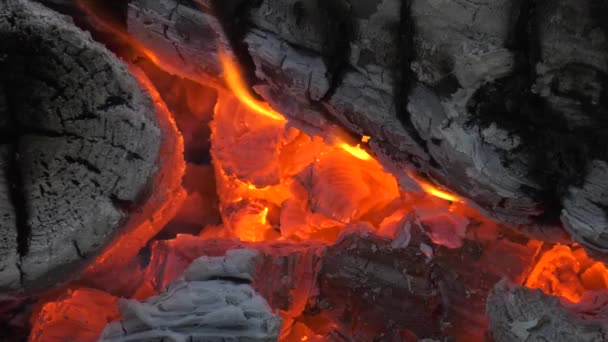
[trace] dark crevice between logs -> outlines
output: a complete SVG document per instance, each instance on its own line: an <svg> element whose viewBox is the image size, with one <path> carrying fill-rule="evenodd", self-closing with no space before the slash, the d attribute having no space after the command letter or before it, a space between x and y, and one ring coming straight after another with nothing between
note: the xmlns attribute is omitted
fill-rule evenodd
<svg viewBox="0 0 608 342"><path fill-rule="evenodd" d="M594 106L589 103L584 107L589 116L595 118L596 124L591 128L573 127L560 112L552 109L546 101L532 91L538 75L535 68L540 61L539 38L537 23L536 2L532 0L522 0L516 11L513 31L507 42L507 47L516 53L516 65L514 74L495 81L480 88L468 104L468 109L472 116L472 123L483 128L493 123L521 137L522 143L517 149L503 152L503 163L509 163L519 155L525 155L530 162L528 166L529 177L539 184L541 189L523 189L533 197L540 199L545 206L543 216L538 218L541 222L554 223L559 217L562 208L561 201L571 186L581 186L585 179L589 162L593 159L606 159L607 154L605 144L597 144L608 139L608 120L601 107L606 108L606 96L602 97L604 101ZM589 101L579 94L571 93L559 95L573 99L577 99L584 104ZM598 77L603 77L601 84L607 84L605 75L597 70ZM573 66L568 65L560 71L566 72ZM558 94L557 90L558 86L554 84L554 93ZM604 126L607 129L596 129Z"/></svg>
<svg viewBox="0 0 608 342"><path fill-rule="evenodd" d="M542 141L549 138L555 117L546 111L539 96L531 92L536 79L536 65L540 58L538 30L535 17L536 11L535 0L522 0L513 7L512 22L512 29L506 42L505 46L515 53L515 65L513 74L484 85L478 89L467 105L467 110L472 116L466 126L485 128L493 124L510 132L514 132L522 138L521 146L511 151L503 152L502 162L506 164L511 163L513 158L517 158L518 153L530 154L534 162L529 167L529 171L535 180L541 184L542 189L554 189L544 185L549 182L556 185L559 180L554 175L546 174L545 170L548 151L552 146L543 146ZM549 218L555 220L559 215L561 208L559 197L555 193L545 192L530 188L522 190L537 198L542 198L542 202L546 205L542 220ZM531 118L534 122L530 125Z"/></svg>
<svg viewBox="0 0 608 342"><path fill-rule="evenodd" d="M351 67L349 63L349 57L351 53L351 44L354 39L354 31L355 29L350 10L346 4L340 0L332 1L321 1L319 5L328 12L328 16L334 19L336 31L331 36L329 43L333 48L326 49L327 55L323 54L322 56L328 69L329 74L332 75L329 88L325 95L317 103L328 102L335 93L342 83L344 77ZM324 112L326 118L331 116Z"/></svg>
<svg viewBox="0 0 608 342"><path fill-rule="evenodd" d="M429 165L433 167L439 168L440 166L432 157L427 146L427 142L423 139L414 126L411 120L411 114L408 109L409 99L412 91L418 82L415 74L411 67L411 63L416 59L416 53L412 46L415 46L414 40L415 34L415 26L414 19L411 12L411 0L406 0L402 2L400 17L400 25L398 35L398 40L396 43L399 47L400 54L398 61L394 93L394 98L397 118L401 124L403 128L409 135L426 154L429 158ZM409 161L418 167L420 163L411 155Z"/></svg>

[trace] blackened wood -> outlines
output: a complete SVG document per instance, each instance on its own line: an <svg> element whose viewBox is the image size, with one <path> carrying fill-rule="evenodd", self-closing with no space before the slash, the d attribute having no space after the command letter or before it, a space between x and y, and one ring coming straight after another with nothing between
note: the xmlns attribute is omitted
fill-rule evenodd
<svg viewBox="0 0 608 342"><path fill-rule="evenodd" d="M0 3L0 83L5 94L5 106L0 105L0 120L11 134L9 140L1 142L0 207L2 211L2 261L0 290L3 294L51 287L71 277L108 244L125 223L130 211L148 197L150 182L158 168L161 133L153 101L117 58L88 35L74 26L69 19L29 1L11 0Z"/></svg>

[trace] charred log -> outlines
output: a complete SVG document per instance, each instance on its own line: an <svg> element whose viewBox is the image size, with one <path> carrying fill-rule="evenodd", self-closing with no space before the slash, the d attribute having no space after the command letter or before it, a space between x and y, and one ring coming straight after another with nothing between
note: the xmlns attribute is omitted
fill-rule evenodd
<svg viewBox="0 0 608 342"><path fill-rule="evenodd" d="M369 146L399 179L407 180L406 170L413 167L438 183L470 199L489 215L503 222L519 225L556 227L563 209L563 220L576 239L591 248L602 250L607 246L600 236L607 228L604 205L591 204L591 210L579 210L582 201L595 203L592 193L599 191L591 170L608 158L607 151L594 142L606 140L605 102L606 56L606 28L599 19L606 11L605 6L591 0L571 4L567 2L498 1L490 4L454 3L440 6L428 1L330 1L326 4L313 1L262 1L237 13L241 34L232 35L230 20L215 14L213 1L180 3L175 1L133 0L129 5L128 28L131 33L159 55L163 62L183 76L195 79L221 76L217 61L217 47L246 47L247 55L239 54L246 74L257 76L251 85L270 104L302 127L317 132L336 122L356 135L371 135ZM337 49L337 41L346 43Z"/></svg>
<svg viewBox="0 0 608 342"><path fill-rule="evenodd" d="M487 308L491 330L494 340L498 342L510 341L602 341L606 339L608 324L606 317L606 298L605 290L590 294L581 303L573 304L544 294L539 290L533 290L503 281L498 283L489 296Z"/></svg>
<svg viewBox="0 0 608 342"><path fill-rule="evenodd" d="M0 289L3 293L44 288L63 282L101 251L124 225L131 211L149 196L149 188L158 168L161 133L152 99L115 56L73 25L70 20L35 3L9 0L0 4L0 101L0 129L3 133L0 143L0 202L2 238L0 245L2 260Z"/></svg>

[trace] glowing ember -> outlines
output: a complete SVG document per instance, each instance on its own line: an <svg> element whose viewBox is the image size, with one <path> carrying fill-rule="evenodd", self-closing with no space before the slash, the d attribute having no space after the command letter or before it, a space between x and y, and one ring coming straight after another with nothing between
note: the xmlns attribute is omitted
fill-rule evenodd
<svg viewBox="0 0 608 342"><path fill-rule="evenodd" d="M117 298L109 295L102 291L92 289L82 288L74 291L70 291L60 299L44 304L41 309L39 314L35 315L32 323L33 327L29 338L29 342L63 342L67 341L90 342L95 342L106 325L119 317Z"/></svg>
<svg viewBox="0 0 608 342"><path fill-rule="evenodd" d="M567 246L559 245L553 248L544 254L535 266L525 283L527 287L540 289L547 294L561 297L575 303L581 301L584 293L589 290L608 289L608 270L604 264L596 262L589 258L584 250L577 246L571 248Z"/></svg>

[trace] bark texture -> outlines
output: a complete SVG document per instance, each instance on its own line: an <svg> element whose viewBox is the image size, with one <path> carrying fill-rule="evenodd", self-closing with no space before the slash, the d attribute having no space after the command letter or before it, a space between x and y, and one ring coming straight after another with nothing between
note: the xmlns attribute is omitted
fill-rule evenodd
<svg viewBox="0 0 608 342"><path fill-rule="evenodd" d="M65 281L109 243L124 224L129 212L148 196L150 183L158 168L161 133L157 120L154 102L117 58L88 35L74 26L70 20L38 4L23 0L8 0L0 4L0 147L0 228L2 235L0 242L0 290L4 293L43 288Z"/></svg>
<svg viewBox="0 0 608 342"><path fill-rule="evenodd" d="M605 143L608 133L606 87L608 43L607 28L601 18L608 14L608 6L599 0L555 1L500 0L487 3L414 0L339 0L323 1L303 0L217 1L133 0L129 2L128 31L158 54L163 65L182 76L200 80L222 77L217 61L218 46L230 46L258 94L302 129L317 133L336 123L356 135L371 135L369 147L406 187L411 186L406 170L414 169L443 186L467 198L493 218L514 225L557 227L560 218L576 240L595 250L604 251L608 245L605 235L608 225L606 205L596 198L607 191L596 176L608 159Z"/></svg>
<svg viewBox="0 0 608 342"><path fill-rule="evenodd" d="M523 341L527 342L538 341L553 341L557 342L576 341L605 341L608 331L608 320L606 314L606 291L588 294L581 303L576 304L560 302L558 298L545 295L539 290L533 290L503 281L498 283L489 296L487 309L492 334L495 341L500 342Z"/></svg>

